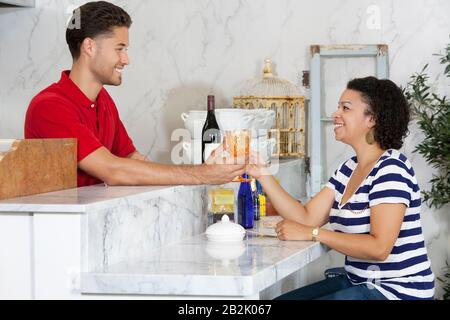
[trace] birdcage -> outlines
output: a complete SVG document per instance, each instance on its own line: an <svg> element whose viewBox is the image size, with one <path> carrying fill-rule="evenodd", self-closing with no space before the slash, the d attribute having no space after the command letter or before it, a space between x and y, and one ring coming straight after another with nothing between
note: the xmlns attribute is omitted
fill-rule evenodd
<svg viewBox="0 0 450 320"><path fill-rule="evenodd" d="M262 108L274 110L276 114L276 127L269 130L269 138L275 138L277 142L273 155L281 158L298 157L305 157L305 100L294 85L288 81L274 76L272 72L272 68L270 59L266 59L262 78L251 79L244 82L240 90L239 96L233 98L233 107L237 108L250 109Z"/></svg>

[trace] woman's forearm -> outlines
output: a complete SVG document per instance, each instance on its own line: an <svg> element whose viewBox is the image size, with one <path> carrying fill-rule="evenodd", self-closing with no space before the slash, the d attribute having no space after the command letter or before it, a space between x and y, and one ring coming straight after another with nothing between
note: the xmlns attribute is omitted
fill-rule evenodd
<svg viewBox="0 0 450 320"><path fill-rule="evenodd" d="M272 204L276 210L282 217L286 219L295 221L306 225L310 225L308 222L308 217L307 212L304 206L299 202L289 195L280 185L275 179L272 175L262 175L259 180L264 189Z"/></svg>

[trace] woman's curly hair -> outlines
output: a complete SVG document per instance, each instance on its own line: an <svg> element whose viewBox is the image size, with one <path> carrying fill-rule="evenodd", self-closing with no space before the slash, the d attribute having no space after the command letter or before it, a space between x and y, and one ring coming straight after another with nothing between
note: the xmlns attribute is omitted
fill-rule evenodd
<svg viewBox="0 0 450 320"><path fill-rule="evenodd" d="M400 149L403 144L403 140L409 132L408 127L410 119L410 107L401 89L393 82L386 79L380 80L372 76L363 78L356 78L348 82L347 89L354 90L360 92L363 100L369 107L366 113L374 116L376 124L374 128L374 140L379 143L380 147L385 150L390 149Z"/></svg>

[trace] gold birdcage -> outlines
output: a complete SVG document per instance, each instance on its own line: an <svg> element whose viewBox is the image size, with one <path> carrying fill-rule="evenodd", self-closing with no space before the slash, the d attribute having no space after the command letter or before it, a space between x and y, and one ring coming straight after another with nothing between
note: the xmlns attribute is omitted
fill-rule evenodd
<svg viewBox="0 0 450 320"><path fill-rule="evenodd" d="M240 90L239 96L233 98L233 108L254 109L261 108L274 110L276 114L276 121L275 128L269 129L269 138L275 138L277 142L275 152L271 155L283 158L296 157L305 157L305 100L294 85L288 81L274 76L272 70L270 59L266 59L262 78L251 79L244 82Z"/></svg>

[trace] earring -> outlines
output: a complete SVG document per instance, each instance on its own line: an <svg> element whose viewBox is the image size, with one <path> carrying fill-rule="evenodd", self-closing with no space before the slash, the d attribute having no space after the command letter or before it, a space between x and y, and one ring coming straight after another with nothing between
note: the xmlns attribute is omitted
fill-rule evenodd
<svg viewBox="0 0 450 320"><path fill-rule="evenodd" d="M371 129L366 135L365 137L366 141L369 145L372 145L375 141L374 132L373 134L373 129Z"/></svg>

